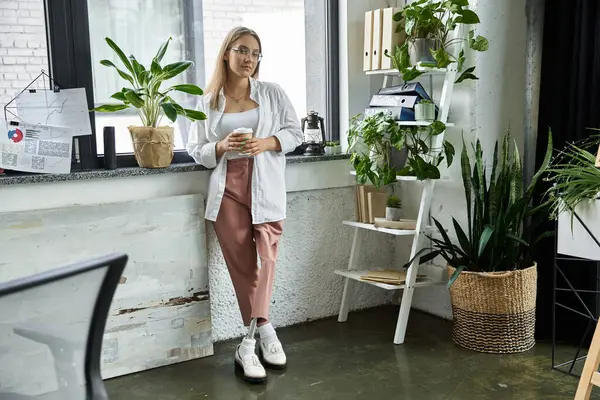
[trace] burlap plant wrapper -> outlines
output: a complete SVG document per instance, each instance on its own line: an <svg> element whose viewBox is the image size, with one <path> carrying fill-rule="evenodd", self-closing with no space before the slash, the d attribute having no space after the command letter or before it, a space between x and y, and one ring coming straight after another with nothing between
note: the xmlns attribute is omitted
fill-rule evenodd
<svg viewBox="0 0 600 400"><path fill-rule="evenodd" d="M454 342L461 346L471 350L489 353L513 353L527 351L535 345L535 317L537 286L537 265L521 270L483 273L463 271L450 288L454 322L452 336ZM449 277L454 273L455 269L449 266L448 271Z"/></svg>
<svg viewBox="0 0 600 400"><path fill-rule="evenodd" d="M135 157L140 167L147 168L164 168L169 166L172 161L174 153L174 127L165 126L156 128L148 127L142 127L130 126L129 129L132 139Z"/></svg>

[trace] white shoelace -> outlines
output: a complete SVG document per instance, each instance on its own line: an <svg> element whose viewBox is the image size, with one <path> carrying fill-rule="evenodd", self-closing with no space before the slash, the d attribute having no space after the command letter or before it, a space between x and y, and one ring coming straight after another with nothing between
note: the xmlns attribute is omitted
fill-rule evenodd
<svg viewBox="0 0 600 400"><path fill-rule="evenodd" d="M256 354L250 354L252 355L247 355L242 358L243 363L245 367L257 367L262 366Z"/></svg>
<svg viewBox="0 0 600 400"><path fill-rule="evenodd" d="M277 354L282 352L283 350L280 342L279 341L275 341L277 342L270 343L267 348L269 353L272 354Z"/></svg>

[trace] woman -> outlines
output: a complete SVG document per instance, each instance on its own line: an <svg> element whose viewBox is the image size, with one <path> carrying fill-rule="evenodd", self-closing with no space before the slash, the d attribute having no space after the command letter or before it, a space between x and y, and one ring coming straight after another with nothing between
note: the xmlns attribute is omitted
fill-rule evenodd
<svg viewBox="0 0 600 400"><path fill-rule="evenodd" d="M260 338L259 353L266 367L281 368L286 367L286 356L269 318L269 308L279 241L286 216L285 155L301 144L303 138L295 112L288 97L278 85L257 80L262 54L261 42L255 31L239 26L229 33L222 44L213 75L198 108L207 115L207 119L194 124L189 136L187 151L196 161L208 168L215 168L211 175L207 199L206 218L212 221L234 286L244 325L250 327L249 333L236 349L235 365L242 370L246 380L264 382L267 374L255 352L254 328L257 324ZM239 128L251 128L254 134L250 140L233 131ZM260 267L257 263L257 251L260 258Z"/></svg>

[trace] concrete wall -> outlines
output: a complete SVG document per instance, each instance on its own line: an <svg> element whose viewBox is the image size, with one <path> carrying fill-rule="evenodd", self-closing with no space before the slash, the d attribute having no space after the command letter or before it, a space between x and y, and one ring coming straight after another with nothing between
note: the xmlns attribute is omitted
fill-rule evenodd
<svg viewBox="0 0 600 400"><path fill-rule="evenodd" d="M343 279L333 274L333 270L346 268L351 244L351 228L342 226L342 220L354 216L354 198L348 162L343 160L300 164L290 164L287 169L288 201L288 213L277 270L272 309L272 317L276 326L284 326L337 314L341 297ZM2 188L3 210L8 213L22 211L130 202L199 193L205 195L209 171L99 180L8 186ZM244 331L232 288L212 226L207 224L207 251L213 340L222 340L243 335ZM369 234L364 248L369 249L360 260L360 267L388 265L393 261L394 247L390 237ZM388 293L365 285L357 285L353 310L383 304L392 300ZM42 267L48 268L63 260L62 254L48 251ZM179 251L169 243L161 251ZM162 272L167 274L172 266L165 262Z"/></svg>
<svg viewBox="0 0 600 400"><path fill-rule="evenodd" d="M0 251L2 258L0 281L41 272L50 268L116 252L128 254L129 260L113 299L105 331L101 360L103 377L108 378L213 354L209 297L209 288L203 194L197 194L90 205L74 205L57 208L0 213ZM89 321L89 303L98 290L79 291L80 280L95 280L87 275L70 284L61 281L44 293L45 299L36 296L39 303L49 303L40 313L25 309L17 315L18 326L32 324L60 331L64 322L70 328ZM28 363L36 366L49 350L41 346L37 351L28 351ZM81 330L73 328L68 336L74 339L76 343L85 339L84 335L76 337ZM7 332L8 339L23 343L24 339ZM1 365L11 365L10 361L3 357ZM57 313L61 315L59 322L54 319Z"/></svg>

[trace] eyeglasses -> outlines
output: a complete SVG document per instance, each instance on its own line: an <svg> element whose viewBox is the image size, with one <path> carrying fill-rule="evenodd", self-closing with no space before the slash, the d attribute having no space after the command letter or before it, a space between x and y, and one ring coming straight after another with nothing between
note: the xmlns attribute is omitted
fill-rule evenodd
<svg viewBox="0 0 600 400"><path fill-rule="evenodd" d="M251 52L249 49L241 47L243 48L232 48L230 49L234 51L242 56L246 57L250 56L252 60L258 62L262 59L263 55L259 52Z"/></svg>

